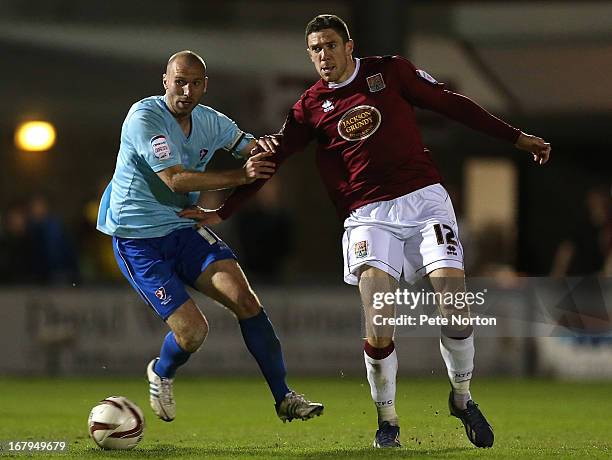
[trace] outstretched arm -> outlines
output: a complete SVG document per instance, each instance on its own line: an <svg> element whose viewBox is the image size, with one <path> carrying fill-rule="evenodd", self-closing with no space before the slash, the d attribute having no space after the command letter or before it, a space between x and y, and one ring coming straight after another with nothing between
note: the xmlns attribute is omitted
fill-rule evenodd
<svg viewBox="0 0 612 460"><path fill-rule="evenodd" d="M522 132L490 113L471 99L460 94L445 90L443 85L437 82L430 76L424 72L415 68L408 60L401 58L396 58L396 63L404 97L419 107L434 111L483 133L494 137L512 142L517 148L531 153L535 161L541 165L548 161L551 149L550 145L540 138Z"/></svg>
<svg viewBox="0 0 612 460"><path fill-rule="evenodd" d="M444 90L435 92L427 91L425 98L421 100L424 107L433 110L483 133L502 139L512 141L518 149L531 153L535 162L541 165L545 164L549 159L551 148L550 144L545 142L542 138L524 133L491 114L479 105L465 96Z"/></svg>
<svg viewBox="0 0 612 460"><path fill-rule="evenodd" d="M195 191L204 191L225 189L251 183L258 179L267 179L273 175L275 164L267 159L273 153L264 151L253 156L248 159L243 168L231 170L214 172L202 172L185 169L182 165L175 165L160 171L157 173L160 178L173 192L184 193Z"/></svg>

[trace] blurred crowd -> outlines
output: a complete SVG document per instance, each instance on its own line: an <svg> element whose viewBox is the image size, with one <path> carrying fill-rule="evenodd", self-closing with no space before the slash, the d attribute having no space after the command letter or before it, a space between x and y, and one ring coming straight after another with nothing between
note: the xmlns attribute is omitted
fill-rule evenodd
<svg viewBox="0 0 612 460"><path fill-rule="evenodd" d="M568 222L566 235L559 245L552 262L551 275L559 277L564 276L571 276L587 274L601 274L607 276L612 276L612 207L610 195L611 191L605 186L597 186L589 189L584 196L583 205L578 219L573 222Z"/></svg>
<svg viewBox="0 0 612 460"><path fill-rule="evenodd" d="M49 197L43 194L36 194L11 204L0 211L0 285L46 285L67 286L85 283L105 284L122 281L122 275L116 264L110 238L96 230L97 215L100 196L106 185L105 181L100 183L97 195L83 205L79 221L71 226L56 212ZM246 207L232 220L221 224L214 229L237 253L244 269L253 280L268 283L282 282L287 262L294 254L294 225L291 213L281 202L280 190L276 179L270 181ZM220 205L226 196L224 192L212 192L206 195L206 205L211 208Z"/></svg>
<svg viewBox="0 0 612 460"><path fill-rule="evenodd" d="M56 213L49 197L43 194L35 194L25 199L11 204L0 211L0 284L9 285L27 284L36 285L74 285L78 283L111 283L121 281L122 277L115 262L110 238L95 229L98 206L98 195L84 204L79 222L70 226ZM274 178L232 219L221 224L214 229L236 252L245 271L251 280L262 283L281 283L287 280L287 274L302 255L297 252L295 211L284 202L278 178ZM550 276L568 276L592 274L612 276L612 201L609 188L605 186L589 188L584 197L584 206L578 219L568 224L565 236L561 238L550 264ZM448 186L455 205L466 259L466 272L472 276L520 275L516 271L516 240L501 228L471 229L462 217L460 195L454 187ZM225 199L225 192L211 192L206 195L205 204L212 209ZM100 184L98 194L103 190L105 182Z"/></svg>
<svg viewBox="0 0 612 460"><path fill-rule="evenodd" d="M0 281L4 284L61 284L77 281L79 276L79 267L78 256L73 239L67 231L63 221L52 212L48 199L43 195L35 195L27 200L11 204L2 214L0 241L2 256L0 260Z"/></svg>

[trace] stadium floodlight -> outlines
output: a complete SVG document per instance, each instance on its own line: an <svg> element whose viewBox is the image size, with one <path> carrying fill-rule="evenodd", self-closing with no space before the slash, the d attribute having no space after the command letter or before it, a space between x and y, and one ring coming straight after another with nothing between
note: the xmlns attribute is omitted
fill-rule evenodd
<svg viewBox="0 0 612 460"><path fill-rule="evenodd" d="M48 150L55 144L56 136L56 132L54 127L51 123L44 121L29 121L20 124L17 128L15 134L15 143L18 148L24 151L39 152Z"/></svg>

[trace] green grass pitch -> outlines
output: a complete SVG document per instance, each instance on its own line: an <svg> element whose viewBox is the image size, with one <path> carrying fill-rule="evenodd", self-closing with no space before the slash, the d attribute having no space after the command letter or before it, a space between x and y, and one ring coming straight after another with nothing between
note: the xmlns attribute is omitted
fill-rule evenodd
<svg viewBox="0 0 612 460"><path fill-rule="evenodd" d="M63 454L36 454L37 457L88 458L138 458L157 459L180 458L244 459L331 458L337 459L409 457L416 458L612 458L612 385L608 383L560 383L549 381L497 380L481 379L473 381L474 394L495 430L496 440L493 449L476 449L467 440L459 421L449 416L446 406L448 386L442 379L399 379L397 405L401 419L403 449L375 450L370 447L375 428L375 413L365 378L290 379L292 387L326 404L326 414L306 422L299 421L283 424L276 418L267 388L261 379L217 378L180 378L176 380L177 419L169 424L155 418L148 405L148 386L143 379L117 377L113 378L67 379L0 378L0 440L68 440L70 452ZM133 452L103 451L94 446L87 434L87 415L98 400L111 395L124 395L143 408L147 424L142 443Z"/></svg>

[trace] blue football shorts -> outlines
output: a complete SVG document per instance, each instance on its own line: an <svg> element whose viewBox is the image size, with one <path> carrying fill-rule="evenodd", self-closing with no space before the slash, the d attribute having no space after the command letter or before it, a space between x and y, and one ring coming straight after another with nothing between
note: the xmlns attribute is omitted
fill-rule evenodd
<svg viewBox="0 0 612 460"><path fill-rule="evenodd" d="M190 298L185 285L193 286L200 274L213 262L225 259L236 259L234 252L216 235L207 228L194 229L190 227L174 231L162 237L140 239L113 237L113 247L116 260L123 274L147 304L151 306L164 321L178 308Z"/></svg>

